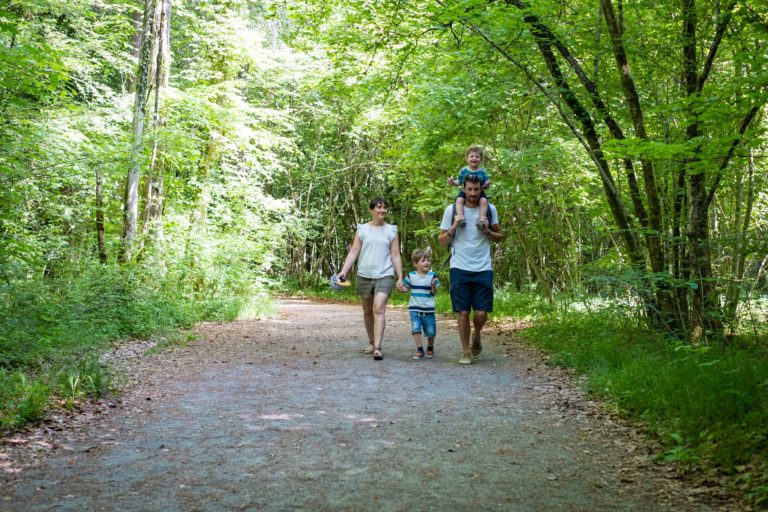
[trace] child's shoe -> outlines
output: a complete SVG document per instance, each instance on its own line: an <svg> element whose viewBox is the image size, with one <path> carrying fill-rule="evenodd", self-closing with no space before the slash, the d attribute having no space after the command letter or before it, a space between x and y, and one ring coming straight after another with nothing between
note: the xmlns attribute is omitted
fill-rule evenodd
<svg viewBox="0 0 768 512"><path fill-rule="evenodd" d="M426 353L425 357L428 358L433 358L434 356L434 351L433 347L428 347Z"/></svg>
<svg viewBox="0 0 768 512"><path fill-rule="evenodd" d="M485 217L481 217L476 223L476 228L481 231L485 232L487 230L488 226L488 221Z"/></svg>
<svg viewBox="0 0 768 512"><path fill-rule="evenodd" d="M466 226L466 221L467 220L463 219L459 221L459 228L465 228Z"/></svg>
<svg viewBox="0 0 768 512"><path fill-rule="evenodd" d="M425 358L425 355L423 347L418 347L416 355L412 358L416 360L417 360Z"/></svg>

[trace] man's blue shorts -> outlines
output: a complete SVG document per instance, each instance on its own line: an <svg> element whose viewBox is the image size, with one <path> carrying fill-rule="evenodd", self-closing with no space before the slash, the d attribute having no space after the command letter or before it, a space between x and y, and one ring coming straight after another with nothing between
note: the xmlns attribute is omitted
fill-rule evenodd
<svg viewBox="0 0 768 512"><path fill-rule="evenodd" d="M435 313L424 313L411 310L410 312L410 316L412 328L411 333L414 334L420 334L423 329L424 335L428 338L434 338L436 335L436 322Z"/></svg>
<svg viewBox="0 0 768 512"><path fill-rule="evenodd" d="M493 288L493 270L474 272L454 268L450 268L450 294L453 312L468 311L472 309L479 311L492 312L494 295Z"/></svg>

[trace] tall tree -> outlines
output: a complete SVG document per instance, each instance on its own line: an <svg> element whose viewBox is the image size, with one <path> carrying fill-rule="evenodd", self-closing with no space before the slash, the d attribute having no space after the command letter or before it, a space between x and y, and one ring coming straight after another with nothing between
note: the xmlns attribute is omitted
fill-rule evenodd
<svg viewBox="0 0 768 512"><path fill-rule="evenodd" d="M155 62L152 58L156 18L156 0L145 0L144 4L138 67L136 78L136 87L133 112L133 119L131 137L131 147L128 172L126 177L123 204L123 218L122 247L119 259L124 262L130 261L132 257L137 231L139 212L139 194L140 172L144 156L144 136L146 120L146 116L151 84L151 77Z"/></svg>
<svg viewBox="0 0 768 512"><path fill-rule="evenodd" d="M165 122L161 109L162 98L168 86L170 69L170 44L171 40L170 23L172 0L159 0L156 5L155 16L156 22L153 38L154 81L154 96L152 120L152 146L150 154L148 174L145 179L144 190L145 202L142 217L142 234L149 234L158 239L163 239L163 227L162 220L165 159L160 134Z"/></svg>

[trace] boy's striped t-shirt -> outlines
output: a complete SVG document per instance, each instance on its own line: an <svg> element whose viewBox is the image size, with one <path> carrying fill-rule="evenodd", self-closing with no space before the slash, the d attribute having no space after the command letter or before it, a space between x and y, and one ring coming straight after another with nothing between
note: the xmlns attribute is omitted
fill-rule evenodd
<svg viewBox="0 0 768 512"><path fill-rule="evenodd" d="M409 310L427 313L435 313L435 298L431 291L431 285L432 279L437 275L432 271L422 275L415 271L411 271L402 282L410 289ZM437 284L439 287L439 279Z"/></svg>

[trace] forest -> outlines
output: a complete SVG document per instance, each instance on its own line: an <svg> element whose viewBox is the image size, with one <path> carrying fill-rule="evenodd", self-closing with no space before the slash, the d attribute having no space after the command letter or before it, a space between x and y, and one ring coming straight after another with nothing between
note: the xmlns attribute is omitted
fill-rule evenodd
<svg viewBox="0 0 768 512"><path fill-rule="evenodd" d="M154 336L174 343L196 322L268 315L281 293L328 294L327 277L340 269L357 223L366 221L371 196L389 200L389 221L398 226L404 263L413 249L431 245L436 267L447 255L437 242L441 214L456 193L445 181L464 165L464 148L482 144L504 240L493 247L494 273L500 306L494 317L524 319L533 325L520 334L551 355L553 360L587 375L589 389L645 425L666 447L659 457L694 469L715 468L756 505L768 506L768 198L767 190L768 6L763 0L662 1L396 0L4 0L0 8L0 426L7 432L45 417L47 411L112 392L118 383L98 355L123 340Z"/></svg>

